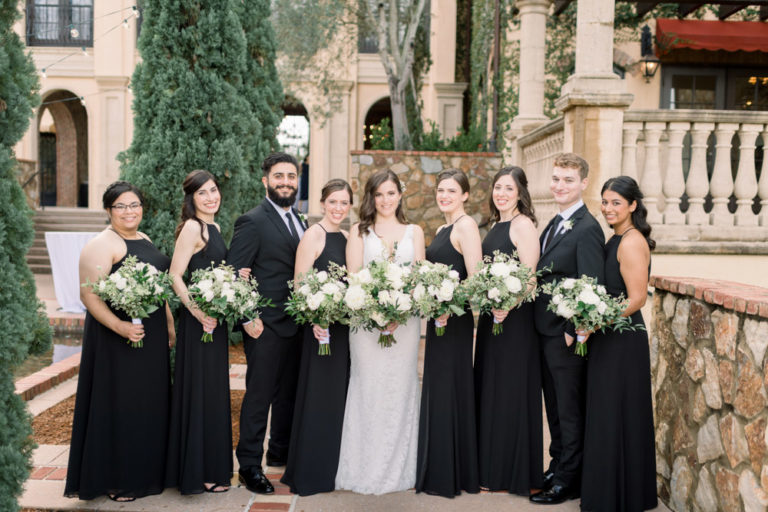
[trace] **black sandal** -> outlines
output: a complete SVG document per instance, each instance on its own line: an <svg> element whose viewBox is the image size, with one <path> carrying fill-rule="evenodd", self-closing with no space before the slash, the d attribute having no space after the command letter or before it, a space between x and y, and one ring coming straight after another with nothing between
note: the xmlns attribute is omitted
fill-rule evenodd
<svg viewBox="0 0 768 512"><path fill-rule="evenodd" d="M223 493L228 491L229 490L229 486L217 484L214 484L209 487L205 484L204 483L204 488L205 492L210 493Z"/></svg>
<svg viewBox="0 0 768 512"><path fill-rule="evenodd" d="M123 496L122 496L118 494L107 494L108 498L113 501L121 503L126 503L135 501L136 499L135 497Z"/></svg>

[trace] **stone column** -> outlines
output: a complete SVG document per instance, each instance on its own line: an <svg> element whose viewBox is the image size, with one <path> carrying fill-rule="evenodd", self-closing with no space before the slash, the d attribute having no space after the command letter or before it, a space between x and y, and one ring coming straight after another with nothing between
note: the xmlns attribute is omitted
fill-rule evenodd
<svg viewBox="0 0 768 512"><path fill-rule="evenodd" d="M457 83L435 83L434 87L436 95L437 109L437 117L436 121L444 138L450 138L455 137L462 125L463 111L463 93L467 86L465 82Z"/></svg>
<svg viewBox="0 0 768 512"><path fill-rule="evenodd" d="M644 125L640 122L625 122L623 128L622 161L622 175L631 177L638 182L637 163L637 142L638 136Z"/></svg>
<svg viewBox="0 0 768 512"><path fill-rule="evenodd" d="M735 224L741 226L758 226L758 217L752 213L753 198L757 195L758 187L754 157L756 145L756 139L763 126L759 124L743 124L739 130L740 148L740 156L737 174L734 186L734 190L737 200L737 210L735 214Z"/></svg>
<svg viewBox="0 0 768 512"><path fill-rule="evenodd" d="M680 208L680 199L685 191L685 183L682 160L683 140L690 126L689 122L670 122L668 130L668 155L666 169L666 174L664 178L663 189L665 199L664 224L685 224L685 217Z"/></svg>
<svg viewBox="0 0 768 512"><path fill-rule="evenodd" d="M586 159L590 166L589 183L584 195L585 204L595 213L599 211L600 190L606 179L621 174L622 140L624 111L631 103L633 95L626 93L623 81L612 72L613 46L613 19L615 4L614 0L592 0L588 2L577 2L576 71L562 88L562 95L555 104L565 117L564 151L573 151Z"/></svg>
<svg viewBox="0 0 768 512"><path fill-rule="evenodd" d="M518 114L513 121L512 128L523 132L532 125L540 124L548 119L544 114L545 64L546 52L546 22L551 0L519 0L516 5L520 12L520 57Z"/></svg>
<svg viewBox="0 0 768 512"><path fill-rule="evenodd" d="M649 223L656 224L662 222L662 217L658 205L659 198L662 193L662 179L659 158L659 154L660 138L666 127L666 123L662 122L645 122L645 160L642 180L640 184L645 197L644 201L648 210L648 215L647 219Z"/></svg>
<svg viewBox="0 0 768 512"><path fill-rule="evenodd" d="M685 189L688 196L689 207L686 213L686 223L690 225L703 225L708 224L708 217L704 210L705 197L709 191L709 182L706 162L707 140L715 125L711 123L695 122L691 130L691 160Z"/></svg>

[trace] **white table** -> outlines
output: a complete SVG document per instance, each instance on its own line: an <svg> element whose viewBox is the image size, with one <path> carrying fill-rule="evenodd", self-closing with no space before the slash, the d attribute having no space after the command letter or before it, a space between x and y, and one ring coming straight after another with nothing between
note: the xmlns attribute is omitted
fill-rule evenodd
<svg viewBox="0 0 768 512"><path fill-rule="evenodd" d="M81 313L85 311L85 307L80 300L79 265L80 252L87 242L98 234L94 232L45 232L46 244L51 264L54 288L56 298L62 311L72 313Z"/></svg>

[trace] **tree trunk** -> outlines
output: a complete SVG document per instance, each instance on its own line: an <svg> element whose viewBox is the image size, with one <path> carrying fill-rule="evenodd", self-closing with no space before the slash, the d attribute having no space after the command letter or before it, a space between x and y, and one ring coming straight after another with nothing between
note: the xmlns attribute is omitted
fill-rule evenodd
<svg viewBox="0 0 768 512"><path fill-rule="evenodd" d="M409 131L406 111L405 84L401 84L391 77L389 81L390 98L392 117L392 122L394 145L394 150L412 150L412 145L411 136Z"/></svg>

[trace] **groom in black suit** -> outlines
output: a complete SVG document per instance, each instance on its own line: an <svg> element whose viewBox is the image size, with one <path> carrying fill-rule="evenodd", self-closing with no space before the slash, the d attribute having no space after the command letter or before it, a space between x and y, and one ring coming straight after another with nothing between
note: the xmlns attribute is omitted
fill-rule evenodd
<svg viewBox="0 0 768 512"><path fill-rule="evenodd" d="M264 308L260 319L242 324L244 347L247 361L246 390L240 414L240 437L236 452L240 466L240 480L253 492L269 494L275 490L264 474L261 466L268 414L271 406L272 410L269 445L266 460L268 466L282 466L287 459L300 355L300 331L283 309L289 293L288 281L293 278L296 249L306 226L292 206L295 201L298 183L298 163L293 156L283 153L275 153L268 156L262 164L262 181L267 191L267 196L260 205L238 218L227 258L228 263L237 269L250 268L262 295L272 301L274 307Z"/></svg>
<svg viewBox="0 0 768 512"><path fill-rule="evenodd" d="M549 452L552 458L549 468L544 475L544 490L530 497L531 502L543 504L556 504L579 496L579 492L583 447L586 359L574 353L574 324L546 310L551 296L540 293L535 302L535 323L542 352L542 383L551 441ZM550 189L560 212L548 224L540 237L541 249L538 270L551 267L539 280L544 283L585 276L595 277L600 282L604 282L604 235L600 226L584 205L582 194L588 183L588 164L584 159L574 153L563 153L555 158Z"/></svg>

